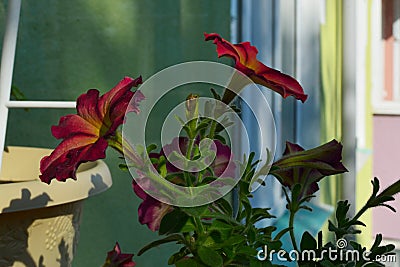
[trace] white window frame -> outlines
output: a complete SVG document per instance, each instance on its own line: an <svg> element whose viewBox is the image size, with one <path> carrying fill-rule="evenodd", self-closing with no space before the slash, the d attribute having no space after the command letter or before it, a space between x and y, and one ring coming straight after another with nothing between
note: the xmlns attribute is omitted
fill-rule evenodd
<svg viewBox="0 0 400 267"><path fill-rule="evenodd" d="M400 75L396 75L400 72L400 17L396 20L393 34L395 38L393 55L394 59L393 66L393 100L384 100L384 72L385 68L384 53L384 42L382 39L382 1L373 1L372 8L373 9L371 13L375 15L371 19L371 52L372 50L371 59L371 69L373 74L371 78L372 82L372 106L374 115L400 115ZM394 12L400 12L400 1L394 1L396 6ZM398 18L398 13L394 15Z"/></svg>
<svg viewBox="0 0 400 267"><path fill-rule="evenodd" d="M1 173L3 151L4 151L8 117L8 112L10 108L75 108L77 102L73 101L14 101L10 100L14 64L19 22L21 6L21 0L12 0L8 2L8 6L6 22L3 42L1 63L0 72L0 171Z"/></svg>

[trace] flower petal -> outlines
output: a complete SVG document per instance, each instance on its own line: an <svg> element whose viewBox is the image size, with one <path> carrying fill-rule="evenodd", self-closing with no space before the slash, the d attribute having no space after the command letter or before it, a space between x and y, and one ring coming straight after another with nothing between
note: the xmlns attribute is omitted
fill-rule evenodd
<svg viewBox="0 0 400 267"><path fill-rule="evenodd" d="M98 108L99 112L103 117L103 123L108 127L107 131L103 131L105 136L113 133L124 121L125 113L130 111L128 107L132 97L135 97L136 93L132 92L131 90L133 86L137 86L142 83L142 79L140 75L138 78L134 79L126 77L122 80L113 88L108 92L100 97L99 102ZM139 93L133 101L137 104L131 110L135 109L138 114L138 104L140 100L144 98L143 94Z"/></svg>
<svg viewBox="0 0 400 267"><path fill-rule="evenodd" d="M270 173L279 179L282 184L291 188L298 183L302 185L304 194L310 195L316 192L319 188L317 183L323 178L327 176L347 172L347 170L341 162L342 145L335 140L333 140L314 149L304 150L301 146L287 142L284 156L273 164Z"/></svg>
<svg viewBox="0 0 400 267"><path fill-rule="evenodd" d="M303 102L307 99L307 95L305 95L302 87L294 78L279 71L268 67L261 62L257 60L256 56L258 52L258 50L248 42L245 42L237 44L232 44L224 39L219 35L215 33L209 34L205 33L205 41L213 40L213 43L216 44L218 57L227 56L233 58L235 61L235 68L246 75L256 83L267 87L280 94L285 98L291 95Z"/></svg>
<svg viewBox="0 0 400 267"><path fill-rule="evenodd" d="M107 257L103 266L112 267L132 267L136 266L135 262L132 261L132 256L133 258L134 254L130 254L122 253L119 245L117 241L115 246L113 250L112 250L107 253Z"/></svg>
<svg viewBox="0 0 400 267"><path fill-rule="evenodd" d="M77 107L77 115L81 117L96 127L100 129L102 125L102 123L104 116L101 114L99 114L97 106L98 106L99 91L96 89L90 89L84 94L78 97L77 102L76 109Z"/></svg>
<svg viewBox="0 0 400 267"><path fill-rule="evenodd" d="M41 173L40 178L43 182L50 183L53 178L55 178L60 181L64 181L68 178L76 179L76 170L81 163L89 161L96 161L94 160L105 158L105 151L108 145L107 141L102 138L98 139L97 137L81 135L76 135L64 140L50 155L43 158L40 163L40 169Z"/></svg>
<svg viewBox="0 0 400 267"><path fill-rule="evenodd" d="M52 126L51 130L54 137L58 139L63 138L67 138L72 135L82 134L87 135L99 136L99 129L89 122L76 114L71 114L73 115L68 115L61 117L58 126Z"/></svg>
<svg viewBox="0 0 400 267"><path fill-rule="evenodd" d="M132 87L136 87L140 84L142 83L142 78L140 75L138 78L134 79L130 77L125 77L114 87L108 92L101 96L101 97L99 101L99 110L100 114L104 117L111 107L115 105L115 101L116 102L120 101L120 98L123 98L126 93L130 91Z"/></svg>
<svg viewBox="0 0 400 267"><path fill-rule="evenodd" d="M141 91L132 92L128 90L118 101L114 102L110 108L110 112L108 115L111 124L108 130L109 133L113 133L120 125L124 123L125 119L125 114L129 112L135 112L137 115L139 112L139 103L145 98Z"/></svg>
<svg viewBox="0 0 400 267"><path fill-rule="evenodd" d="M149 196L141 203L138 209L139 222L142 224L147 224L148 228L153 231L157 231L159 229L162 218L168 213L173 210L172 206L169 205L158 201L155 199Z"/></svg>
<svg viewBox="0 0 400 267"><path fill-rule="evenodd" d="M168 213L173 210L172 206L161 202L155 199L149 195L133 180L132 186L135 194L143 200L138 209L138 215L140 224L147 224L150 230L155 231L159 229L162 218Z"/></svg>
<svg viewBox="0 0 400 267"><path fill-rule="evenodd" d="M128 105L127 111L125 112L136 112L134 113L138 114L140 110L139 109L139 103L145 99L145 97L141 91L140 90L136 90L134 94L132 100L129 102L133 104L132 105Z"/></svg>
<svg viewBox="0 0 400 267"><path fill-rule="evenodd" d="M68 115L61 118L58 125L52 127L52 134L58 139L64 139L50 155L42 158L40 165L41 174L40 178L43 182L50 183L55 178L60 181L64 181L68 178L76 179L75 173L80 163L105 158L105 151L108 145L107 138L114 134L119 125L123 123L125 113L131 100L134 96L133 104L129 109L137 113L139 113L138 104L144 97L142 93L135 93L130 91L132 86L136 86L142 82L141 77L134 79L126 77L107 93L99 97L99 91L96 89L91 89L77 98L77 114Z"/></svg>

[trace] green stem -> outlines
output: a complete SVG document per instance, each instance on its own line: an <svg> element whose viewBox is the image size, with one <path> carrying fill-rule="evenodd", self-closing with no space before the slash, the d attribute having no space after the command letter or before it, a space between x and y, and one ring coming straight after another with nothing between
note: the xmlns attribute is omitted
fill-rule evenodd
<svg viewBox="0 0 400 267"><path fill-rule="evenodd" d="M154 172L151 168L151 162L146 163L140 155L138 155L134 148L130 146L129 142L123 142L122 135L120 131L116 131L115 135L109 138L108 141L109 146L114 149L130 162L134 165L131 166L141 171L155 183L154 187L165 188L168 192L164 194L171 194L171 192L175 192L177 197L183 194L180 190L170 184L171 183L165 179L160 179L159 174Z"/></svg>
<svg viewBox="0 0 400 267"><path fill-rule="evenodd" d="M357 213L346 225L353 225L353 223L359 219L368 209L369 207L368 202L369 204L369 200Z"/></svg>
<svg viewBox="0 0 400 267"><path fill-rule="evenodd" d="M211 124L210 132L209 133L208 137L211 139L215 138L214 137L217 124L217 123L214 119Z"/></svg>
<svg viewBox="0 0 400 267"><path fill-rule="evenodd" d="M204 233L204 228L201 221L200 217L195 216L192 218L194 218L197 228L199 234L203 235Z"/></svg>
<svg viewBox="0 0 400 267"><path fill-rule="evenodd" d="M119 153L122 155L124 155L122 141L122 136L120 132L118 131L116 131L114 136L113 136L108 140L108 144L113 148Z"/></svg>
<svg viewBox="0 0 400 267"><path fill-rule="evenodd" d="M306 169L303 173L303 174L299 181L298 181L302 186L301 185L301 190L299 196L300 196L299 201L303 198L305 193L306 193L306 189L308 189L309 183L309 179L307 179L309 174L310 174L311 170L312 169ZM298 170L296 167L294 170ZM301 204L300 202L299 205Z"/></svg>
<svg viewBox="0 0 400 267"><path fill-rule="evenodd" d="M298 251L297 243L296 242L294 232L294 219L295 213L298 211L293 211L290 209L289 227L290 228L289 232L290 234L291 240L294 250Z"/></svg>
<svg viewBox="0 0 400 267"><path fill-rule="evenodd" d="M197 182L197 184L200 184L202 182L203 176L203 172L199 172L201 173L198 173Z"/></svg>
<svg viewBox="0 0 400 267"><path fill-rule="evenodd" d="M194 138L189 138L189 142L188 147L186 153L186 158L189 160L191 160L192 153L194 142ZM193 182L191 178L189 173L185 171L184 170L184 175L185 181L187 186L191 187L193 186ZM186 167L185 169L187 169Z"/></svg>
<svg viewBox="0 0 400 267"><path fill-rule="evenodd" d="M193 146L194 144L194 138L189 138L189 142L187 151L186 152L186 158L190 160L191 160Z"/></svg>

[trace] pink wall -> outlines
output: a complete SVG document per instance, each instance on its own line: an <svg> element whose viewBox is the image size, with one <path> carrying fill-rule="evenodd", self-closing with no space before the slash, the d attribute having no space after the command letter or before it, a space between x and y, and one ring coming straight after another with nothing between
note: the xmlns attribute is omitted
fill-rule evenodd
<svg viewBox="0 0 400 267"><path fill-rule="evenodd" d="M374 133L373 142L373 175L379 178L382 189L399 179L400 179L400 116L380 116L375 115L373 119L373 129ZM375 234L380 232L386 238L400 239L400 197L398 194L395 201L391 202L391 205L398 211L395 213L386 208L380 207L373 209L373 233Z"/></svg>

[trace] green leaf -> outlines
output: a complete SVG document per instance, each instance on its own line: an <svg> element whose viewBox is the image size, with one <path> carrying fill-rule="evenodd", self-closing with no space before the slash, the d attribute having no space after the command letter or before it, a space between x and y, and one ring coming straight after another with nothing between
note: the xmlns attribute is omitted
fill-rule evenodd
<svg viewBox="0 0 400 267"><path fill-rule="evenodd" d="M393 196L399 193L400 191L400 178L398 181L388 187L379 194L378 197L381 196Z"/></svg>
<svg viewBox="0 0 400 267"><path fill-rule="evenodd" d="M376 196L379 190L380 186L380 185L379 181L377 177L374 177L374 178L371 182L373 186L373 191L372 195L375 196Z"/></svg>
<svg viewBox="0 0 400 267"><path fill-rule="evenodd" d="M255 267L266 267L281 266L285 266L283 265L277 265L273 264L269 261L268 260L264 261L261 261L256 258L250 258L250 265L248 266Z"/></svg>
<svg viewBox="0 0 400 267"><path fill-rule="evenodd" d="M198 262L191 258L187 259L185 258L176 262L175 265L177 267L203 267L206 266Z"/></svg>
<svg viewBox="0 0 400 267"><path fill-rule="evenodd" d="M226 141L224 137L220 135L218 135L218 134L214 136L214 140L215 139L219 141L224 144L226 144Z"/></svg>
<svg viewBox="0 0 400 267"><path fill-rule="evenodd" d="M373 191L372 195L368 201L367 203L368 207L370 207L383 206L388 208L394 212L396 212L396 211L393 207L388 204L385 204L385 202L393 201L395 197L392 197L400 192L400 180L399 180L388 187L384 190L378 195L376 194L379 190L380 186L379 185L379 180L375 177L373 181L370 182L373 184Z"/></svg>
<svg viewBox="0 0 400 267"><path fill-rule="evenodd" d="M186 223L182 228L180 231L180 232L185 233L191 232L196 230L197 229L195 224L193 218L189 218Z"/></svg>
<svg viewBox="0 0 400 267"><path fill-rule="evenodd" d="M396 212L396 209L393 207L389 205L385 204L381 204L377 206L382 206L390 209L391 211Z"/></svg>
<svg viewBox="0 0 400 267"><path fill-rule="evenodd" d="M275 240L273 241L267 242L268 248L268 249L277 251L281 249L282 247L282 242L279 240Z"/></svg>
<svg viewBox="0 0 400 267"><path fill-rule="evenodd" d="M150 144L146 149L148 154L157 148L157 145L155 144Z"/></svg>
<svg viewBox="0 0 400 267"><path fill-rule="evenodd" d="M358 225L366 227L366 224L358 220L354 222L353 221L353 225Z"/></svg>
<svg viewBox="0 0 400 267"><path fill-rule="evenodd" d="M263 236L268 237L270 239L272 238L272 234L277 228L274 226L266 226L268 227L258 228L258 232L263 234Z"/></svg>
<svg viewBox="0 0 400 267"><path fill-rule="evenodd" d="M223 264L223 259L221 255L217 252L209 248L205 247L200 247L197 252L198 252L198 255L202 262L206 264L207 266L216 267L221 267Z"/></svg>
<svg viewBox="0 0 400 267"><path fill-rule="evenodd" d="M11 98L15 100L21 101L22 100L26 100L26 97L25 96L19 88L13 85L11 87Z"/></svg>
<svg viewBox="0 0 400 267"><path fill-rule="evenodd" d="M198 217L200 217L205 214L205 213L208 209L208 204L206 204L206 205L194 207L182 207L181 210L187 214L191 216Z"/></svg>
<svg viewBox="0 0 400 267"><path fill-rule="evenodd" d="M221 100L221 96L216 92L214 88L211 88L210 90L213 95L213 97L217 100Z"/></svg>
<svg viewBox="0 0 400 267"><path fill-rule="evenodd" d="M269 208L252 208L252 214L250 220L251 223L255 223L263 219L267 219L274 218L276 217L272 215L267 211L271 209Z"/></svg>
<svg viewBox="0 0 400 267"><path fill-rule="evenodd" d="M160 245L165 243L177 241L179 242L180 241L184 242L185 241L182 235L180 234L173 234L161 239L157 240L150 243L145 246L138 252L138 256L139 256L149 249Z"/></svg>
<svg viewBox="0 0 400 267"><path fill-rule="evenodd" d="M372 245L371 250L373 250L379 246L382 240L382 234L377 234L375 238L374 244Z"/></svg>
<svg viewBox="0 0 400 267"><path fill-rule="evenodd" d="M129 170L127 165L125 164L119 164L118 168L119 166L119 170L120 169L123 171L128 171Z"/></svg>
<svg viewBox="0 0 400 267"><path fill-rule="evenodd" d="M211 231L216 231L220 233L222 241L228 238L231 234L233 230L233 226L220 220L214 220L208 230Z"/></svg>
<svg viewBox="0 0 400 267"><path fill-rule="evenodd" d="M179 251L173 254L168 260L168 265L171 265L175 263L180 260L187 255L190 254L190 250L186 247L182 247Z"/></svg>
<svg viewBox="0 0 400 267"><path fill-rule="evenodd" d="M250 219L252 214L252 208L249 200L247 199L249 198L244 198L246 199L242 199L242 204L245 210L246 220L246 224L250 223Z"/></svg>
<svg viewBox="0 0 400 267"><path fill-rule="evenodd" d="M223 214L212 212L208 210L200 217L205 218L213 218L223 220L231 224L236 225L241 225L240 223L235 220L230 216L225 215Z"/></svg>
<svg viewBox="0 0 400 267"><path fill-rule="evenodd" d="M208 127L209 127L210 124L209 121L203 121L199 123L196 129L198 131L205 129Z"/></svg>
<svg viewBox="0 0 400 267"><path fill-rule="evenodd" d="M298 208L300 209L304 209L308 211L312 212L312 208L308 206L304 205L303 205Z"/></svg>
<svg viewBox="0 0 400 267"><path fill-rule="evenodd" d="M232 247L223 247L222 249L224 252L227 258L228 257L229 259L233 259L235 256L236 255L233 250Z"/></svg>
<svg viewBox="0 0 400 267"><path fill-rule="evenodd" d="M383 195L381 196L377 196L377 200L381 203L392 201L396 200L395 199L393 196L389 196Z"/></svg>
<svg viewBox="0 0 400 267"><path fill-rule="evenodd" d="M159 234L161 235L175 233L181 232L183 228L186 224L189 218L189 216L185 213L178 209L176 209L171 212L166 214L161 221L159 230Z"/></svg>
<svg viewBox="0 0 400 267"><path fill-rule="evenodd" d="M257 250L249 246L245 245L246 246L241 246L240 248L236 250L236 254L243 254L247 256L256 256L257 254Z"/></svg>
<svg viewBox="0 0 400 267"><path fill-rule="evenodd" d="M220 232L214 231L209 234L210 235L204 236L203 236L200 238L198 238L199 243L203 246L215 249L221 248L223 243Z"/></svg>
<svg viewBox="0 0 400 267"><path fill-rule="evenodd" d="M176 115L174 115L175 119L179 122L180 122L180 123L183 127L186 123L183 119Z"/></svg>
<svg viewBox="0 0 400 267"><path fill-rule="evenodd" d="M336 267L338 266L334 264L329 261L330 260L325 259L320 262L321 266L326 267Z"/></svg>
<svg viewBox="0 0 400 267"><path fill-rule="evenodd" d="M236 235L234 236L233 236L226 240L226 242L227 244L234 245L242 243L246 241L246 238L244 236L240 235Z"/></svg>
<svg viewBox="0 0 400 267"><path fill-rule="evenodd" d="M317 248L317 243L313 236L307 231L305 232L304 232L300 243L300 247L302 251L307 250L311 250L315 251Z"/></svg>
<svg viewBox="0 0 400 267"><path fill-rule="evenodd" d="M254 226L252 224L248 229L247 234L247 238L250 243L254 243L256 239L256 230Z"/></svg>
<svg viewBox="0 0 400 267"><path fill-rule="evenodd" d="M229 216L232 216L233 212L233 209L230 203L230 202L223 198L221 198L215 202L215 206L216 205L220 208L223 213Z"/></svg>
<svg viewBox="0 0 400 267"><path fill-rule="evenodd" d="M333 224L331 220L328 220L328 230L332 232L336 232L335 233L339 231L339 229Z"/></svg>
<svg viewBox="0 0 400 267"><path fill-rule="evenodd" d="M348 210L349 212L350 205L347 200L343 201L339 201L337 205L336 214L336 218L338 222L338 225L341 226L345 224L349 221L349 218L347 216Z"/></svg>

